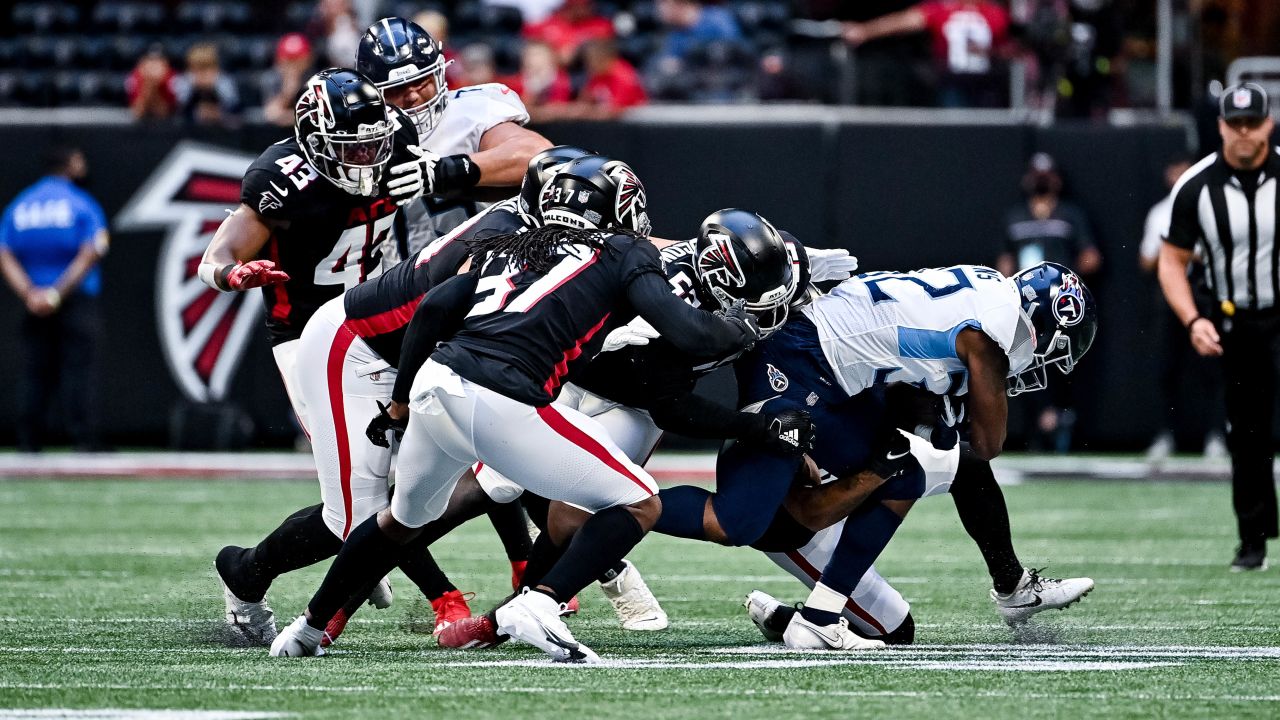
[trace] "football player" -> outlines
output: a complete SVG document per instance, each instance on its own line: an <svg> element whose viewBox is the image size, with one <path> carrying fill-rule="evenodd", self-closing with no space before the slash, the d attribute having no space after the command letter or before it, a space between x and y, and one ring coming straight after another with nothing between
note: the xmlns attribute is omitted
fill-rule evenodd
<svg viewBox="0 0 1280 720"><path fill-rule="evenodd" d="M840 616L858 584L916 499L934 490L906 435L885 423L884 388L893 383L910 384L940 396L967 395L970 418L969 456L983 463L1001 451L1007 413L1006 379L1010 395L1045 386L1050 365L1069 372L1091 344L1098 324L1093 298L1069 269L1045 263L1008 280L989 268L966 266L906 273L871 273L851 279L809 305L790 324L737 366L742 402L773 412L792 407L807 408L824 431L810 456L837 480L791 492L796 468L737 445L723 452L718 465L716 493L692 486L663 490L664 511L655 529L668 534L777 551L798 549L818 531L851 517L802 613L793 616L783 638L791 647L853 649L880 646L857 637ZM1000 554L989 536L978 541L989 561L1003 554L995 589L999 608L1021 610L1077 599L1092 587L1092 580L1055 581L1011 565L1012 547ZM1004 515L1002 500L996 513L993 503L969 511Z"/></svg>
<svg viewBox="0 0 1280 720"><path fill-rule="evenodd" d="M552 202L541 202L545 228L475 239L471 251L483 256L472 271L437 286L422 301L407 334L394 399L409 399L412 410L401 446L401 471L391 506L353 530L307 610L273 642L272 655L302 656L317 652L325 624L349 596L375 583L392 566L400 548L443 511L457 481L477 459L542 496L571 503L552 512L547 534L559 543L557 557L533 556L525 583L536 582L497 610L498 625L508 635L537 646L558 660L591 661L595 654L575 641L559 616L564 603L638 544L659 513L656 485L644 470L629 460L600 425L573 409L551 405L563 384L574 379L601 347L611 318L627 321L638 314L688 352L711 357L753 345L758 332L740 306L718 317L692 308L670 294L656 248L647 241L649 226L643 187L626 163L585 158L570 164L550 185ZM612 198L609 216L586 212L594 194ZM407 371L423 358L429 358L410 379Z"/></svg>

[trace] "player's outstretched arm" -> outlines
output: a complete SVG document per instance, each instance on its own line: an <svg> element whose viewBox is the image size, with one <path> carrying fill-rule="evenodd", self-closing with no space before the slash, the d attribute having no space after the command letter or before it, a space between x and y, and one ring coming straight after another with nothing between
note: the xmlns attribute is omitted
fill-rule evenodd
<svg viewBox="0 0 1280 720"><path fill-rule="evenodd" d="M472 155L472 160L480 169L479 186L517 186L521 183L531 157L553 145L547 138L514 122L503 122L487 130L481 137L477 152Z"/></svg>
<svg viewBox="0 0 1280 720"><path fill-rule="evenodd" d="M681 351L695 357L723 357L753 346L759 334L749 316L737 317L731 314L720 316L694 308L672 293L670 285L659 272L643 272L635 277L627 287L627 297L640 316L651 324L661 335Z"/></svg>
<svg viewBox="0 0 1280 720"><path fill-rule="evenodd" d="M999 455L1004 445L1007 428L1008 407L1006 390L1009 367L1008 357L992 339L976 329L967 329L960 332L956 340L956 354L969 370L968 409L970 420L970 442L972 453L977 459L989 461Z"/></svg>
<svg viewBox="0 0 1280 720"><path fill-rule="evenodd" d="M285 282L290 278L287 274L277 269L274 263L268 260L254 260L271 236L272 229L268 222L247 205L241 204L219 227L205 252L198 270L199 277L206 285L221 291L237 291Z"/></svg>

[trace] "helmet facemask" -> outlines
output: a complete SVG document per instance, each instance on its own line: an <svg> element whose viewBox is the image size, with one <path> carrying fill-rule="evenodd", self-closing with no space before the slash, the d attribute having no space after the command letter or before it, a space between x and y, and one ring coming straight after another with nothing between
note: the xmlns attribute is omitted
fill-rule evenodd
<svg viewBox="0 0 1280 720"><path fill-rule="evenodd" d="M1074 354L1071 337L1059 329L1050 340L1048 349L1044 353L1034 352L1031 363L1026 369L1011 376L1007 382L1007 396L1012 397L1028 392L1038 391L1047 388L1049 367L1055 366L1065 375L1073 371L1077 358L1084 353Z"/></svg>
<svg viewBox="0 0 1280 720"><path fill-rule="evenodd" d="M377 194L381 179L392 154L394 133L390 123L384 121L372 124L360 124L356 133L341 133L319 129L311 133L306 139L309 160L320 174L337 186L350 194L362 196L373 196Z"/></svg>
<svg viewBox="0 0 1280 720"><path fill-rule="evenodd" d="M426 68L420 68L411 64L396 68L390 72L390 80L379 87L386 96L387 91L411 84L419 83L428 77L435 80L436 93L431 99L412 107L402 107L395 103L412 121L417 131L420 143L425 141L438 125L447 104L448 96L448 87L446 77L446 69L453 61L447 61L442 54L436 56L436 61Z"/></svg>
<svg viewBox="0 0 1280 720"><path fill-rule="evenodd" d="M759 331L759 338L763 340L781 328L786 322L789 316L791 298L793 291L793 284L787 284L768 291L755 300L745 300L744 307L756 320ZM722 310L728 310L738 299L729 294L724 288L711 285L708 289Z"/></svg>

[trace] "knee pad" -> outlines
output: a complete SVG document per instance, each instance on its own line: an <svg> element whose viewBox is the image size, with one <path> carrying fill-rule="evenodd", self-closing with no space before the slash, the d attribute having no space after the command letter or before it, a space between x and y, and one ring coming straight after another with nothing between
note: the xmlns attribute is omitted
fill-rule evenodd
<svg viewBox="0 0 1280 720"><path fill-rule="evenodd" d="M799 549L808 544L816 534L796 521L785 508L779 508L772 521L761 536L751 544L752 548L765 552L787 552Z"/></svg>

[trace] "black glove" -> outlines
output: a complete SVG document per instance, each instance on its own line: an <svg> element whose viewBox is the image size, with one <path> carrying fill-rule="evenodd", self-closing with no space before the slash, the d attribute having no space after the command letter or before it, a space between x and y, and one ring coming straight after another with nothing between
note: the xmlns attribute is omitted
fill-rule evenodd
<svg viewBox="0 0 1280 720"><path fill-rule="evenodd" d="M936 419L928 437L935 448L944 451L949 451L956 447L960 439L959 433L966 419L966 408L963 396L953 396L948 395L940 397L936 404Z"/></svg>
<svg viewBox="0 0 1280 720"><path fill-rule="evenodd" d="M481 172L477 164L466 154L458 154L439 158L433 170L433 176L432 193L441 195L468 190L477 185L481 176Z"/></svg>
<svg viewBox="0 0 1280 720"><path fill-rule="evenodd" d="M895 427L885 426L881 431L874 445L867 469L883 479L887 480L903 472L912 466L915 462L910 449L910 444L906 436Z"/></svg>
<svg viewBox="0 0 1280 720"><path fill-rule="evenodd" d="M759 338L760 332L756 318L745 309L745 301L739 298L726 310L718 311L714 313L738 327L744 337L744 350L751 350Z"/></svg>
<svg viewBox="0 0 1280 720"><path fill-rule="evenodd" d="M366 436L372 444L385 448L391 448L387 435L388 431L393 432L397 441L401 438L407 426L408 417L398 420L390 416L388 412L388 405L384 405L381 401L376 401L380 411L370 422L366 429Z"/></svg>
<svg viewBox="0 0 1280 720"><path fill-rule="evenodd" d="M808 412L801 410L788 410L775 414L761 415L757 426L747 439L770 451L786 457L799 456L811 450L814 443L816 429Z"/></svg>

